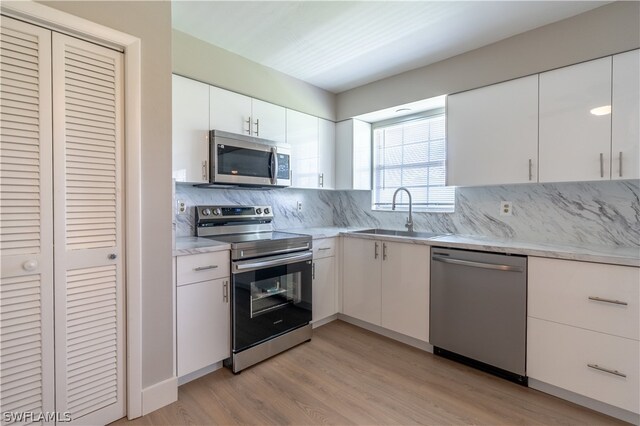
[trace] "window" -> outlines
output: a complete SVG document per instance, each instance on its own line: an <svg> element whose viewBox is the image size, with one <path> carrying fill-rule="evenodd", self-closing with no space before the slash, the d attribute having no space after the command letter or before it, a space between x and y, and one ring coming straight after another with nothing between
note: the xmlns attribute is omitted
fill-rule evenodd
<svg viewBox="0 0 640 426"><path fill-rule="evenodd" d="M397 188L405 186L411 193L414 211L433 212L452 212L454 208L455 188L445 186L446 170L445 114L441 109L410 119L387 121L375 124L373 128L373 177L372 210L391 210L393 195ZM409 200L405 191L401 191L396 198L398 210L408 210Z"/></svg>

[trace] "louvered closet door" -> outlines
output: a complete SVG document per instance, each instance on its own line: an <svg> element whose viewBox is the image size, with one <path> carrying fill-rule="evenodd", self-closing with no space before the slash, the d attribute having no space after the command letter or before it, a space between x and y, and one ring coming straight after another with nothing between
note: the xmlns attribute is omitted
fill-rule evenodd
<svg viewBox="0 0 640 426"><path fill-rule="evenodd" d="M0 413L40 413L54 411L53 344L53 238L51 112L51 32L37 27L4 17L0 17ZM3 415L0 421L2 425L27 423Z"/></svg>
<svg viewBox="0 0 640 426"><path fill-rule="evenodd" d="M125 416L124 317L122 194L122 54L81 40L53 33L53 72L55 271L56 409L70 413L73 421L79 424L104 424Z"/></svg>

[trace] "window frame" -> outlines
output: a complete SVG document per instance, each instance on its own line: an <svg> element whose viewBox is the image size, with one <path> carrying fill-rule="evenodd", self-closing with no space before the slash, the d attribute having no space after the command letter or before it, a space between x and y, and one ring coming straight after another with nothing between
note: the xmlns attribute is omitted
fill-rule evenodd
<svg viewBox="0 0 640 426"><path fill-rule="evenodd" d="M440 107L424 111L399 117L378 121L371 124L371 172L370 177L371 199L371 210L377 212L408 212L408 206L397 206L396 210L381 208L377 207L374 201L375 197L376 188L374 184L375 178L375 142L374 133L376 129L397 125L413 121L431 118L442 115L445 120L445 152L448 154L447 144L447 132L446 107ZM456 201L454 186L454 199L451 207L413 207L413 212L422 213L454 213ZM448 167L448 155L445 157L445 174ZM446 183L446 176L445 179L445 187L449 187Z"/></svg>

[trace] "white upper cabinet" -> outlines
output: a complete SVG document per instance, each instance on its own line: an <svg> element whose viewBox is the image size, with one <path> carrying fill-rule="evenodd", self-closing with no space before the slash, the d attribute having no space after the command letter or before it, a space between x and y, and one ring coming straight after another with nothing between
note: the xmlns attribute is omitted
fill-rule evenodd
<svg viewBox="0 0 640 426"><path fill-rule="evenodd" d="M612 158L611 179L640 179L640 132L639 128L640 116L639 100L640 96L640 49L613 56L612 131Z"/></svg>
<svg viewBox="0 0 640 426"><path fill-rule="evenodd" d="M219 130L251 136L253 124L252 117L252 100L250 97L222 89L210 85L210 105L209 112L210 130Z"/></svg>
<svg viewBox="0 0 640 426"><path fill-rule="evenodd" d="M449 96L447 100L448 166L448 185L457 186L470 186L508 184L537 182L538 152L538 76L534 75Z"/></svg>
<svg viewBox="0 0 640 426"><path fill-rule="evenodd" d="M287 143L291 144L292 158L292 186L299 188L319 188L319 162L318 158L319 142L319 127L318 118L307 114L292 110L287 109L286 114L286 125Z"/></svg>
<svg viewBox="0 0 640 426"><path fill-rule="evenodd" d="M335 122L323 119L319 119L319 150L318 154L319 158L319 187L325 189L335 189L335 155L336 133L336 127Z"/></svg>
<svg viewBox="0 0 640 426"><path fill-rule="evenodd" d="M210 121L212 130L219 130L277 141L277 142L285 143L286 119L285 108L277 105L262 101L243 95L216 87L210 85Z"/></svg>
<svg viewBox="0 0 640 426"><path fill-rule="evenodd" d="M611 149L611 114L600 112L611 106L611 78L612 58L608 57L540 74L539 109L540 118L539 127L539 182L548 182L604 180L610 179Z"/></svg>
<svg viewBox="0 0 640 426"><path fill-rule="evenodd" d="M349 190L353 189L364 190L371 190L371 124L366 122L354 119L350 119L336 124L336 131L335 180L336 178L335 188L341 190Z"/></svg>
<svg viewBox="0 0 640 426"><path fill-rule="evenodd" d="M282 143L286 143L286 108L256 99L252 99L252 136L271 140Z"/></svg>
<svg viewBox="0 0 640 426"><path fill-rule="evenodd" d="M179 182L208 183L209 125L209 85L176 75L172 76L172 138L173 160L173 178Z"/></svg>

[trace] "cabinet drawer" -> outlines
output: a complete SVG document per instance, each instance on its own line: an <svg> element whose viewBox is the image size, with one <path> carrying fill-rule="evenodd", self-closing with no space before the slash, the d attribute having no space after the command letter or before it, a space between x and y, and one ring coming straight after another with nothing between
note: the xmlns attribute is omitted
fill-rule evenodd
<svg viewBox="0 0 640 426"><path fill-rule="evenodd" d="M313 241L313 255L314 259L318 259L323 258L335 256L336 238L324 238L322 239L318 239Z"/></svg>
<svg viewBox="0 0 640 426"><path fill-rule="evenodd" d="M528 289L528 315L534 317L637 340L640 336L640 316L639 311L640 287L640 268L592 263L530 257L528 267L529 276Z"/></svg>
<svg viewBox="0 0 640 426"><path fill-rule="evenodd" d="M639 370L640 342L633 340L528 317L527 376L567 390L637 413L639 412L640 391ZM608 369L612 372L603 371L596 368ZM615 370L620 374L612 374Z"/></svg>
<svg viewBox="0 0 640 426"><path fill-rule="evenodd" d="M219 278L229 277L230 271L230 267L229 252L227 250L219 252L206 253L177 257L177 286L198 282Z"/></svg>

